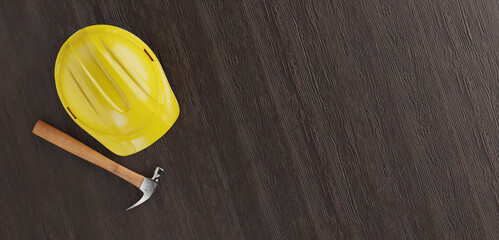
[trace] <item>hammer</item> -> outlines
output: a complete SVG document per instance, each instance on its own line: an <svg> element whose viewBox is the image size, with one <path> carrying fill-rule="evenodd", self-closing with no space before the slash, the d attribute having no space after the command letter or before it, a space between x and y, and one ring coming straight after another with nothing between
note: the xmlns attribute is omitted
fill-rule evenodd
<svg viewBox="0 0 499 240"><path fill-rule="evenodd" d="M158 179L164 170L159 167L156 168L153 176L149 178L143 176L130 170L106 157L65 133L40 120L34 125L33 133L38 136L67 151L82 158L87 161L105 169L130 183L141 190L143 192L143 196L134 204L125 210L129 210L141 204L150 198L158 185Z"/></svg>

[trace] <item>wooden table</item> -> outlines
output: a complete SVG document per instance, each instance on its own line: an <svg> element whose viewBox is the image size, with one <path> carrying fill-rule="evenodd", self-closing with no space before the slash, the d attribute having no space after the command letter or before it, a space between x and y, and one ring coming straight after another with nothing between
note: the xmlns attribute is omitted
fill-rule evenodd
<svg viewBox="0 0 499 240"><path fill-rule="evenodd" d="M499 2L494 0L431 1L427 0L384 0L180 1L26 1L2 0L0 4L0 131L0 239L499 239ZM119 26L136 34L158 55L180 104L181 114L173 128L157 142L143 151L128 157L115 156L75 124L65 112L56 93L53 75L55 58L63 42L79 28L102 23ZM31 129L39 118L46 121L134 171L150 176L156 165L166 168L159 189L148 202L128 213L123 210L140 197L140 192L123 180L32 135Z"/></svg>

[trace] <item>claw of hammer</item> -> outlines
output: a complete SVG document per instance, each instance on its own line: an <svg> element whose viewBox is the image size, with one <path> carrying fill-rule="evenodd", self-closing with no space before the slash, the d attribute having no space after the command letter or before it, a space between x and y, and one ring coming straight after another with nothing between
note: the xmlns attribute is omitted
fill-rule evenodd
<svg viewBox="0 0 499 240"><path fill-rule="evenodd" d="M153 193L155 190L158 184L158 179L164 170L162 169L163 168L157 167L152 178L145 178L139 188L143 193L143 196L134 204L125 210L127 211L141 204L150 198Z"/></svg>

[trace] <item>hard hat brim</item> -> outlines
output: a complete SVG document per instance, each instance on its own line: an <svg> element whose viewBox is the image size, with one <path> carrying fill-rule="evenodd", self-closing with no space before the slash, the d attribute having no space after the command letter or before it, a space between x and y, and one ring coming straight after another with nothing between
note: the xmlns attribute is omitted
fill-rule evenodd
<svg viewBox="0 0 499 240"><path fill-rule="evenodd" d="M113 153L120 156L126 156L134 154L143 150L151 145L162 137L172 126L175 121L178 117L179 113L179 109L177 101L175 101L176 108L172 109L177 113L168 113L168 119L171 120L173 119L173 122L166 122L164 118L159 118L155 121L152 121L148 128L147 128L141 133L134 137L128 138L127 139L120 137L106 135L95 132L91 129L85 129L87 132L100 142Z"/></svg>

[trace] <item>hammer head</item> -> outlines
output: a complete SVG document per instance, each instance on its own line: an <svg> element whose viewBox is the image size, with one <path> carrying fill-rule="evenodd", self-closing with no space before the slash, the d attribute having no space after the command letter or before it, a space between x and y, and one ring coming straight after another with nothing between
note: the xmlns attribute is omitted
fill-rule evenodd
<svg viewBox="0 0 499 240"><path fill-rule="evenodd" d="M127 211L141 204L150 198L153 193L158 185L158 179L163 172L165 170L161 169L163 168L157 167L152 178L145 178L139 188L143 193L143 195L140 200L125 210L127 210Z"/></svg>

